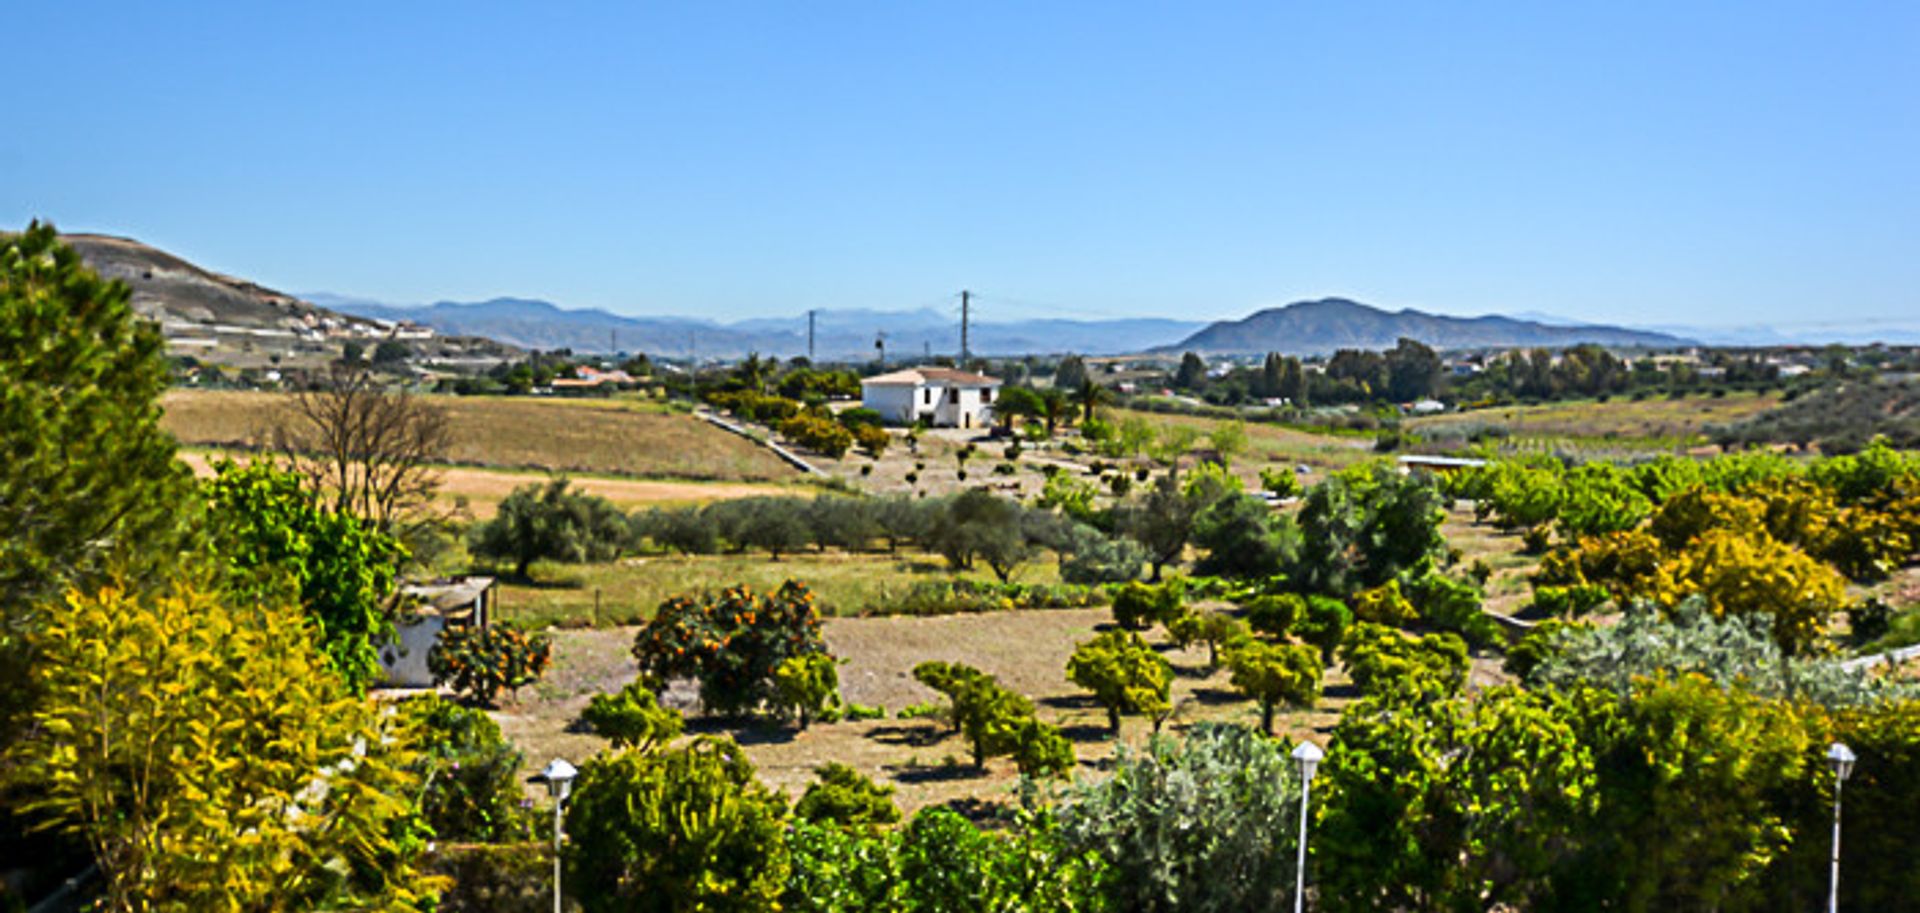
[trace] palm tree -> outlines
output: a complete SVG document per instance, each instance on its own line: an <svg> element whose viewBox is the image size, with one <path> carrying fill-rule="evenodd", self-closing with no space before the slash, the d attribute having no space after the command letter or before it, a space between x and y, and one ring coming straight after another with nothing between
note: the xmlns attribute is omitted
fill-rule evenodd
<svg viewBox="0 0 1920 913"><path fill-rule="evenodd" d="M992 406L995 417L999 419L1003 426L1011 429L1013 420L1019 418L1029 421L1042 415L1042 408L1040 397L1031 389L1017 386L1006 388L999 392Z"/></svg>
<svg viewBox="0 0 1920 913"><path fill-rule="evenodd" d="M1114 398L1110 389L1095 382L1090 378L1085 378L1072 395L1072 401L1081 408L1083 424L1094 418L1096 408L1111 403Z"/></svg>
<svg viewBox="0 0 1920 913"><path fill-rule="evenodd" d="M1056 388L1049 388L1038 393L1040 408L1040 416L1044 419L1049 437L1053 436L1057 424L1063 419L1070 419L1074 412L1072 400L1066 392Z"/></svg>

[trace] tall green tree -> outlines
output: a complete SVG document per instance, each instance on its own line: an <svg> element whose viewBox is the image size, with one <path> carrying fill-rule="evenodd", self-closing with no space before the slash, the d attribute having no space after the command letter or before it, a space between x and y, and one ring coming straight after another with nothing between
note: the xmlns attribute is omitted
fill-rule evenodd
<svg viewBox="0 0 1920 913"><path fill-rule="evenodd" d="M125 283L102 280L50 226L35 221L24 233L0 237L0 746L8 737L11 713L28 708L23 677L31 666L28 635L43 622L46 603L69 585L98 583L115 564L127 570L167 557L192 492L190 475L175 458L175 441L159 428L159 398L168 376L159 329L135 315Z"/></svg>
<svg viewBox="0 0 1920 913"><path fill-rule="evenodd" d="M1110 389L1094 381L1090 378L1085 378L1079 386L1074 388L1071 395L1073 402L1081 409L1081 419L1083 423L1091 422L1095 417L1095 412L1098 407L1106 405L1114 399Z"/></svg>
<svg viewBox="0 0 1920 913"><path fill-rule="evenodd" d="M1173 388L1185 390L1197 390L1205 384L1207 377L1207 366L1204 360L1194 352L1189 351L1184 353L1172 381Z"/></svg>
<svg viewBox="0 0 1920 913"><path fill-rule="evenodd" d="M568 491L569 481L562 477L541 485L528 485L515 489L501 504L495 518L473 529L470 545L477 556L511 561L517 577L526 578L533 561L540 559L574 562L610 559L628 544L630 532L625 517L603 497Z"/></svg>
<svg viewBox="0 0 1920 913"><path fill-rule="evenodd" d="M396 539L356 516L323 507L297 475L265 460L242 466L223 460L207 487L209 528L218 553L243 579L235 581L242 589L268 593L278 584L287 582L311 621L318 647L351 688L364 689L381 674L376 642L392 634L389 598L404 551Z"/></svg>

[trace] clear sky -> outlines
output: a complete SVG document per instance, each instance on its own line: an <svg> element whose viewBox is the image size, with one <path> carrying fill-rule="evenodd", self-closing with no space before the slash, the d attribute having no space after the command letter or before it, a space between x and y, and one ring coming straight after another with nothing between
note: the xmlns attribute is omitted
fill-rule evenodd
<svg viewBox="0 0 1920 913"><path fill-rule="evenodd" d="M401 303L522 295L625 313L729 317L789 315L810 307L908 308L942 304L961 287L988 292L981 317L1155 315L1210 319L1322 294L1457 314L1533 311L1615 322L1724 324L1916 317L1920 304L1920 3L1256 3L525 3L62 3L12 3L0 10L0 54L9 87L0 124L0 226L48 217L64 230L120 233L287 291L324 290Z"/></svg>

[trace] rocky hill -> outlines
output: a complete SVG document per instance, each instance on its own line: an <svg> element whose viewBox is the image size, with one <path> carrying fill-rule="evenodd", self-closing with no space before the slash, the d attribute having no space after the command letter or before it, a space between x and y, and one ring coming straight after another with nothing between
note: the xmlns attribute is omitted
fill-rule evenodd
<svg viewBox="0 0 1920 913"><path fill-rule="evenodd" d="M1276 352L1300 355L1323 354L1340 349L1388 349L1401 338L1412 338L1438 349L1553 347L1595 342L1606 346L1663 348L1687 344L1687 340L1662 333L1599 325L1554 325L1502 316L1464 318L1430 314L1410 309L1391 312L1346 299L1330 298L1263 310L1239 320L1217 322L1162 350L1167 352L1190 351L1215 354L1253 354Z"/></svg>
<svg viewBox="0 0 1920 913"><path fill-rule="evenodd" d="M128 238L91 234L63 234L62 241L74 247L87 265L106 278L124 280L132 289L132 304L137 313L159 323L172 351L209 361L247 365L275 361L286 364L335 358L350 340L368 347L390 338L401 339L422 359L447 361L474 360L482 362L511 354L514 350L485 339L449 338L428 329L340 313L250 281L207 270L173 254Z"/></svg>

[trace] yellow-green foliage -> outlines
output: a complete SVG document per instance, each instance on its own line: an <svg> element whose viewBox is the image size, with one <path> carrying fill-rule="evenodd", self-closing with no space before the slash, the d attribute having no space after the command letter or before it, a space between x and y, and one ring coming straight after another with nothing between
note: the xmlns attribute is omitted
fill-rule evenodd
<svg viewBox="0 0 1920 913"><path fill-rule="evenodd" d="M1227 649L1227 659L1233 686L1261 703L1263 730L1272 732L1275 705L1282 702L1301 707L1311 707L1318 698L1322 673L1319 650L1306 644L1276 645L1246 638Z"/></svg>
<svg viewBox="0 0 1920 913"><path fill-rule="evenodd" d="M840 718L844 705L839 691L838 660L826 653L811 653L789 657L778 665L773 673L774 705L780 714L797 720L802 730L815 720L834 722Z"/></svg>
<svg viewBox="0 0 1920 913"><path fill-rule="evenodd" d="M1381 586L1356 592L1352 600L1352 606L1355 617L1362 621L1399 627L1408 626L1417 619L1417 612L1409 600L1402 594L1398 579L1394 579Z"/></svg>
<svg viewBox="0 0 1920 913"><path fill-rule="evenodd" d="M410 801L420 786L407 768L413 756L399 715L353 696L314 646L298 608L236 599L232 604L187 584L156 594L115 588L72 593L39 638L35 679L43 699L33 715L34 736L15 745L6 759L15 783L29 785L27 810L88 842L105 878L107 907L114 910L429 909L433 885L413 868L426 840Z"/></svg>
<svg viewBox="0 0 1920 913"><path fill-rule="evenodd" d="M1080 645L1067 664L1067 675L1072 682L1093 692L1096 700L1106 708L1111 729L1118 731L1122 713L1146 714L1158 721L1170 711L1169 694L1172 675L1169 662L1148 646L1138 634L1125 631L1110 631Z"/></svg>
<svg viewBox="0 0 1920 913"><path fill-rule="evenodd" d="M1845 581L1831 568L1763 533L1724 529L1707 532L1661 568L1654 583L1657 599L1669 607L1698 592L1717 616L1768 613L1773 617L1775 639L1788 653L1804 652L1825 630L1828 616L1845 605Z"/></svg>

